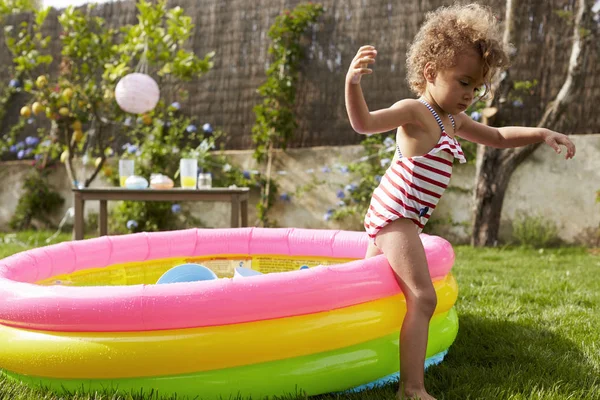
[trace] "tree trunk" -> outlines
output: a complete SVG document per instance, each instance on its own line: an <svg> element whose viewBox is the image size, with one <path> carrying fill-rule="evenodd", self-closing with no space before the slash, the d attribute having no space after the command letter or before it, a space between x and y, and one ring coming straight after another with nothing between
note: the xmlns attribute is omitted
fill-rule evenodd
<svg viewBox="0 0 600 400"><path fill-rule="evenodd" d="M474 195L474 217L471 244L475 246L495 246L497 243L504 197L513 172L539 147L540 143L513 149L497 149L478 146L476 181ZM578 8L574 23L573 43L567 76L561 89L554 100L548 106L537 126L555 129L558 124L567 104L574 98L582 87L584 66L587 59L586 48L594 35L589 34L594 30L591 8L592 0L578 0ZM503 106L506 102L507 94L512 87L508 72L498 85L499 96L493 102L498 111L488 123L492 125L494 120L503 123L509 120L509 116L502 112ZM513 18L517 0L507 0L506 28L504 37L505 41L514 42L510 39L515 35Z"/></svg>

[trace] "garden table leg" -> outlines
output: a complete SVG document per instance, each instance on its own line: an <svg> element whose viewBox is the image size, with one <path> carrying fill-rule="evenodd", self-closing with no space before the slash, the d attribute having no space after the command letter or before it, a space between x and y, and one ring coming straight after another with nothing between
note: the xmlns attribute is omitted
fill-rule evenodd
<svg viewBox="0 0 600 400"><path fill-rule="evenodd" d="M73 239L76 240L82 240L84 237L84 204L85 202L82 197L80 193L74 193L74 216Z"/></svg>
<svg viewBox="0 0 600 400"><path fill-rule="evenodd" d="M107 235L107 200L100 200L99 215L99 236L103 236Z"/></svg>
<svg viewBox="0 0 600 400"><path fill-rule="evenodd" d="M243 227L247 227L248 225L248 200L243 200L241 203L241 226Z"/></svg>
<svg viewBox="0 0 600 400"><path fill-rule="evenodd" d="M239 227L239 223L240 203L239 196L235 195L232 195L231 202L231 227Z"/></svg>

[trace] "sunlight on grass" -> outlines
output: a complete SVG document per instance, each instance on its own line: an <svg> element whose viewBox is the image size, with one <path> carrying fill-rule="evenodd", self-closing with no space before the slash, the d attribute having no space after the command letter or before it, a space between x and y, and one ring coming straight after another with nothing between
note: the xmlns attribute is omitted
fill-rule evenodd
<svg viewBox="0 0 600 400"><path fill-rule="evenodd" d="M537 250L520 248L478 249L461 246L456 248L457 257L454 272L459 285L459 297L457 305L460 321L459 334L446 359L442 364L429 369L426 375L426 384L432 394L439 399L545 399L549 400L568 399L587 400L600 399L600 290L600 256L580 248L568 248ZM85 400L156 399L160 397L109 393L90 395L57 396L39 389L34 389L0 378L0 400ZM52 232L25 232L12 236L0 235L0 258L29 247L43 246ZM392 385L360 393L341 396L332 394L316 397L323 400L336 399L375 400L394 399L396 388ZM71 234L61 234L56 241L70 240Z"/></svg>

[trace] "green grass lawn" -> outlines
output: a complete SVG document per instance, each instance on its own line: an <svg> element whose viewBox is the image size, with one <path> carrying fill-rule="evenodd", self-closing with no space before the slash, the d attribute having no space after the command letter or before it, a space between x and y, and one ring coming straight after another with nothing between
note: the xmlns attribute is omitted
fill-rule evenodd
<svg viewBox="0 0 600 400"><path fill-rule="evenodd" d="M444 362L429 369L426 374L426 384L431 394L440 399L571 399L575 400L600 399L600 257L580 248L537 250L519 248L479 249L461 246L456 248L457 258L454 270L460 289L457 305L460 321L459 334ZM152 397L106 394L59 397L44 391L32 389L0 378L0 400L150 399ZM22 233L4 243L5 239L0 233L0 258L25 249L19 241L33 247L45 245L44 240L52 233L41 233L29 240L31 233ZM318 396L319 400L340 399L373 400L394 399L396 387L388 386L383 388L345 396L331 395ZM56 241L70 239L70 235L60 235Z"/></svg>

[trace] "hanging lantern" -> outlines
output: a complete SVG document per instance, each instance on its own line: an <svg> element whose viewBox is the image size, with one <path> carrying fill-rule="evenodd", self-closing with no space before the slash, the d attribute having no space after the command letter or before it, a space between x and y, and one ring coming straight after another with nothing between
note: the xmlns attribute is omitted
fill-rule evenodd
<svg viewBox="0 0 600 400"><path fill-rule="evenodd" d="M154 79L147 74L137 73L133 73L125 76L118 82L115 91L115 97L117 102L121 109L127 112L137 114L142 114L152 110L156 105L160 96L160 91L158 86Z"/></svg>

